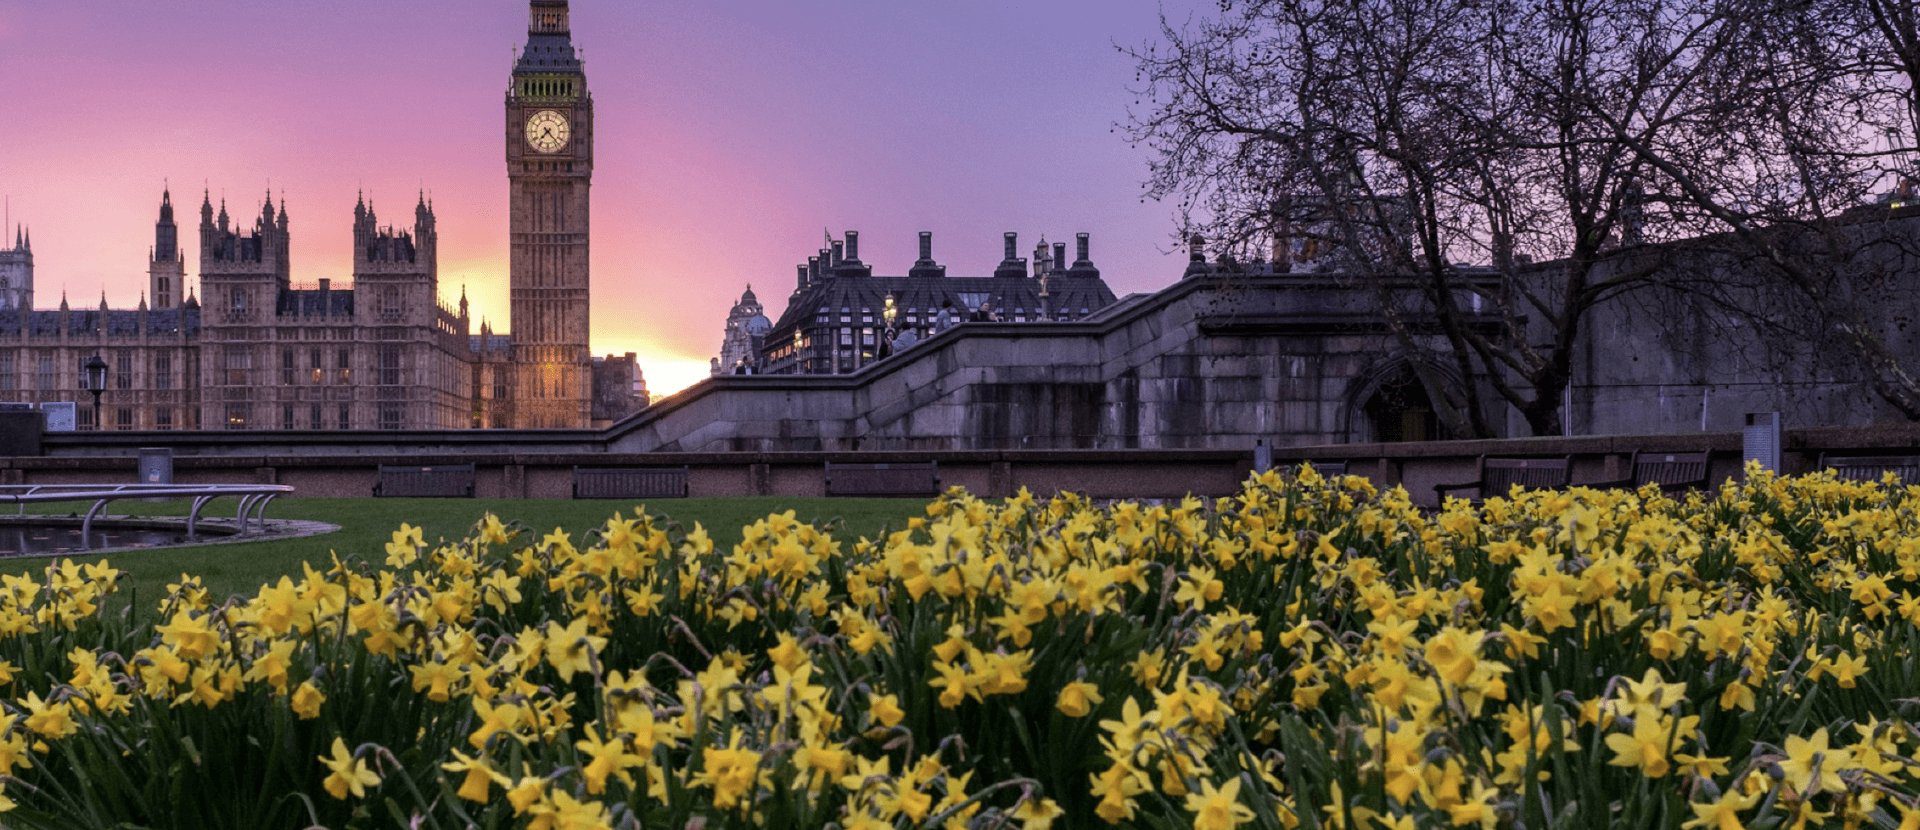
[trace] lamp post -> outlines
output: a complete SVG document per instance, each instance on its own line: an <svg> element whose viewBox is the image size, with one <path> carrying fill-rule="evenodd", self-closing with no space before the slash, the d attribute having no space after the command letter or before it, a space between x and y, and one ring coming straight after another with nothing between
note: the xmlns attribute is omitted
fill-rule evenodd
<svg viewBox="0 0 1920 830"><path fill-rule="evenodd" d="M93 429L98 432L101 428L101 398L106 386L107 364L97 352L83 366L82 379L82 389L92 394L93 403Z"/></svg>
<svg viewBox="0 0 1920 830"><path fill-rule="evenodd" d="M795 374L803 374L807 372L802 352L805 347L805 341L801 329L796 327L793 340Z"/></svg>
<svg viewBox="0 0 1920 830"><path fill-rule="evenodd" d="M886 296L882 316L885 327L882 337L883 341L880 351L882 357L892 354L892 345L896 336L895 327L899 312L894 294L890 293Z"/></svg>

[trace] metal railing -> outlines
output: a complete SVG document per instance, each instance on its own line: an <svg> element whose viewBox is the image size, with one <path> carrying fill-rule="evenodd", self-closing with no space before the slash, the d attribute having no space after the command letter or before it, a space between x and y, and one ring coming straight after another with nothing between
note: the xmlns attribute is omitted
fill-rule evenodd
<svg viewBox="0 0 1920 830"><path fill-rule="evenodd" d="M83 545L90 545L92 524L109 503L125 499L191 499L185 526L188 540L195 539L201 511L213 500L229 497L237 499L236 522L240 535L246 535L250 524L265 532L265 509L274 498L294 491L294 487L283 485L189 485L155 484L93 485L87 484L47 484L43 485L0 485L0 505L14 503L18 515L24 516L27 504L92 501L82 521L81 533Z"/></svg>

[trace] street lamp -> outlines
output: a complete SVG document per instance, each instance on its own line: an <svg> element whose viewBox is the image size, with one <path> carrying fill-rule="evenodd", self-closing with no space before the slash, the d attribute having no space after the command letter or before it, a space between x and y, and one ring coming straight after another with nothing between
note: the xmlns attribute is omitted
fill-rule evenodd
<svg viewBox="0 0 1920 830"><path fill-rule="evenodd" d="M805 347L805 343L802 330L797 327L794 332L793 345L795 374L803 374L807 372L802 352Z"/></svg>
<svg viewBox="0 0 1920 830"><path fill-rule="evenodd" d="M107 364L97 352L83 366L82 389L92 394L93 402L93 424L96 431L101 430L101 397L106 387Z"/></svg>
<svg viewBox="0 0 1920 830"><path fill-rule="evenodd" d="M886 296L882 316L885 328L882 338L881 348L877 350L883 356L890 355L892 351L892 345L896 336L895 327L899 312L894 294L890 293Z"/></svg>

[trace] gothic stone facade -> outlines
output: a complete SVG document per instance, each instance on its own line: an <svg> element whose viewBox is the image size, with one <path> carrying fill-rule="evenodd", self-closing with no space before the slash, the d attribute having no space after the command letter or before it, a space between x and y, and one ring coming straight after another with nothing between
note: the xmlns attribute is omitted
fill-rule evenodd
<svg viewBox="0 0 1920 830"><path fill-rule="evenodd" d="M270 192L256 219L236 221L206 195L201 208L198 294L190 293L170 193L163 194L149 266L149 287L136 310L72 310L64 296L58 310L34 310L32 244L23 232L0 256L0 402L79 402L82 428L94 427L90 394L81 391L81 367L96 354L108 362L108 387L101 397L101 428L128 430L227 429L326 430L405 430L465 428L583 428L632 414L639 371L632 356L593 361L588 350L588 196L593 160L592 108L564 0L531 0L528 42L514 69L506 102L511 238L510 291L515 332L498 335L483 323L475 335L464 295L454 309L439 300L436 217L423 193L409 228L383 227L364 197L355 210L352 285L292 282L291 222L284 200L276 208Z"/></svg>

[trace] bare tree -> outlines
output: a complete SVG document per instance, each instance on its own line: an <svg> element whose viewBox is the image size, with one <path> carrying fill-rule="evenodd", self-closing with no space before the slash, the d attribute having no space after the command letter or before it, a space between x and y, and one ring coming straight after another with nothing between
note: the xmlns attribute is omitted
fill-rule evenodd
<svg viewBox="0 0 1920 830"><path fill-rule="evenodd" d="M1785 363L1791 373L1828 369L1860 377L1879 397L1910 419L1920 419L1920 370L1887 308L1911 307L1915 299L1903 277L1920 267L1920 243L1910 221L1889 222L1896 205L1874 205L1873 194L1912 186L1915 140L1920 124L1920 46L1915 0L1729 0L1719 10L1728 23L1724 47L1708 54L1675 56L1700 79L1662 113L1659 131L1645 134L1636 123L1597 112L1660 182L1671 223L1699 235L1661 278L1666 285L1695 295L1770 340L1799 346L1809 357Z"/></svg>
<svg viewBox="0 0 1920 830"><path fill-rule="evenodd" d="M1279 260L1302 237L1337 251L1327 262L1378 291L1403 347L1429 350L1434 362L1483 381L1539 435L1558 432L1577 345L1593 308L1643 283L1653 269L1644 253L1622 253L1620 241L1651 232L1663 203L1645 190L1649 161L1638 147L1660 140L1671 121L1662 114L1684 101L1729 35L1726 16L1709 0L1347 0L1249 0L1221 2L1218 18L1163 29L1164 42L1135 50L1146 107L1130 123L1132 139L1154 151L1148 192L1177 203L1183 222L1246 254L1272 245ZM1442 418L1456 435L1493 433L1470 381L1467 390L1444 400ZM1415 337L1422 324L1440 336Z"/></svg>

